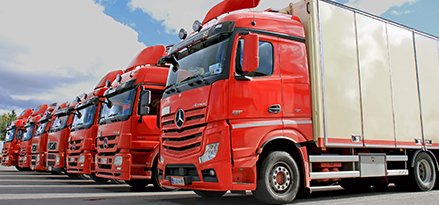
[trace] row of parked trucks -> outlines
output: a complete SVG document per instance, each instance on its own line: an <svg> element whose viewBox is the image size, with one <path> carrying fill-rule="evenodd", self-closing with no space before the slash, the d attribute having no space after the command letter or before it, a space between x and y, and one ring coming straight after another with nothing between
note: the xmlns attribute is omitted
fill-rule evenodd
<svg viewBox="0 0 439 205"><path fill-rule="evenodd" d="M113 71L103 78L93 92L78 97L75 103L42 105L33 111L27 110L8 127L7 141L4 146L2 164L27 169L87 175L97 181L111 179L124 180L134 188L152 184L156 187L193 189L201 197L218 197L229 191L253 191L255 197L263 203L275 204L291 202L298 194L309 193L311 186L337 183L346 189L384 188L390 183L406 189L428 191L435 187L439 165L437 159L439 155L439 107L435 104L439 99L439 38L328 0L301 0L281 10L269 9L262 12L248 11L233 12L256 7L260 1L225 0L209 10L203 22L194 22L194 32L188 36L185 30L179 31L181 41L171 47L157 46L150 47L141 52L124 71Z"/></svg>

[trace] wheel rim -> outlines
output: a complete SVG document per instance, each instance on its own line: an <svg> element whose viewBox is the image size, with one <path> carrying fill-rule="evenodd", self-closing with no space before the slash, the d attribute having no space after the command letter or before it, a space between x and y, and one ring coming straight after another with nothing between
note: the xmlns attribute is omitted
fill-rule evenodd
<svg viewBox="0 0 439 205"><path fill-rule="evenodd" d="M270 173L270 184L274 191L279 192L283 192L289 188L291 184L292 178L291 173L292 173L289 167L289 166L284 163L278 163L273 166L273 167Z"/></svg>
<svg viewBox="0 0 439 205"><path fill-rule="evenodd" d="M424 183L428 183L430 182L432 177L431 166L429 162L426 160L424 159L420 161L418 168L418 175L419 181Z"/></svg>

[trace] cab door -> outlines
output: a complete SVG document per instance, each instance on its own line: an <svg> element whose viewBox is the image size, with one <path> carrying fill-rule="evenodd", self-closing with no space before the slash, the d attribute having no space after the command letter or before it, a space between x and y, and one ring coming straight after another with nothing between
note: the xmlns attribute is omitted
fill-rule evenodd
<svg viewBox="0 0 439 205"><path fill-rule="evenodd" d="M233 46L231 62L231 74L229 83L229 97L228 118L231 125L231 138L233 158L253 155L256 147L261 139L269 133L278 130L280 136L282 131L281 84L278 60L275 59L278 54L278 38L264 35L259 35L259 67L254 71L247 74L248 79L242 78L242 61L244 42L244 36L236 37Z"/></svg>

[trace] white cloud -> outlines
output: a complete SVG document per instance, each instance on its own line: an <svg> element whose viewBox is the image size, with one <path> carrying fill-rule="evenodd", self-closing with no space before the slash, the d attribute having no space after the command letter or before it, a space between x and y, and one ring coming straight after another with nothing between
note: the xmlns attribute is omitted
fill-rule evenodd
<svg viewBox="0 0 439 205"><path fill-rule="evenodd" d="M380 0L349 0L349 1L346 5L357 8L359 9L379 16L389 10L390 8L395 6L400 7L405 4L408 3L413 4L420 0L384 0L386 1Z"/></svg>
<svg viewBox="0 0 439 205"><path fill-rule="evenodd" d="M22 94L20 90L11 91L13 99L22 100L38 99L46 101L47 103L67 101L73 100L75 96L85 92L90 92L98 82L107 72L118 69L125 69L136 54L146 47L143 43L138 42L138 34L131 28L116 21L103 13L104 7L86 0L72 1L44 0L39 1L28 0L24 1L0 1L0 54L6 53L9 55L0 55L0 71L12 71L29 75L56 76L67 79L73 76L81 76L81 79L76 79L71 82L60 83L46 93Z"/></svg>
<svg viewBox="0 0 439 205"><path fill-rule="evenodd" d="M403 12L399 12L395 10L391 10L391 13L398 16L400 15L407 14L414 12L415 11L410 10L404 11Z"/></svg>
<svg viewBox="0 0 439 205"><path fill-rule="evenodd" d="M209 10L214 6L223 0L190 0L186 1L178 0L163 0L159 1L153 0L130 0L128 5L132 10L139 9L151 16L158 21L162 22L165 27L167 33L177 33L181 28L185 28L188 32L192 32L192 25L195 20L202 21ZM254 10L264 10L268 8L276 8L281 9L288 6L288 3L300 1L298 0L277 0L275 1L261 0L259 6Z"/></svg>
<svg viewBox="0 0 439 205"><path fill-rule="evenodd" d="M153 0L130 0L128 5L132 10L139 9L148 14L156 20L161 22L165 28L167 33L177 33L181 28L185 28L188 31L192 31L192 23L196 20L202 21L209 10L211 8L222 1L220 0L189 0L185 1L177 0L163 0L159 1ZM414 3L420 0L349 0L348 5L379 16L394 6L401 6L406 3ZM261 0L259 5L255 10L259 11L271 8L281 9L287 7L289 3L294 3L301 0L277 0L275 1Z"/></svg>

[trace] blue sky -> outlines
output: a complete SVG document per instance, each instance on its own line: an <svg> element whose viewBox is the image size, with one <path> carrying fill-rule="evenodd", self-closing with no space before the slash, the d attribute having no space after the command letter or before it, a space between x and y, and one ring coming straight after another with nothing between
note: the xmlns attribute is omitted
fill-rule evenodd
<svg viewBox="0 0 439 205"><path fill-rule="evenodd" d="M177 33L179 29L183 27L190 32L194 19L202 20L209 9L221 0L93 0L62 1L58 0L23 0L21 1L0 1L0 115L14 109L18 112L27 108L34 108L41 104L46 103L71 101L78 95L84 92L90 92L98 82L107 72L118 69L124 69L137 54L146 47L160 44L167 45L178 42ZM336 0L336 2L348 5L370 13L439 37L439 27L436 21L439 17L439 1L435 0ZM254 10L263 10L270 7L275 8L285 8L289 2L295 2L300 0L261 0L260 6Z"/></svg>

